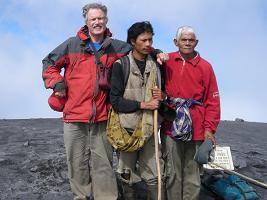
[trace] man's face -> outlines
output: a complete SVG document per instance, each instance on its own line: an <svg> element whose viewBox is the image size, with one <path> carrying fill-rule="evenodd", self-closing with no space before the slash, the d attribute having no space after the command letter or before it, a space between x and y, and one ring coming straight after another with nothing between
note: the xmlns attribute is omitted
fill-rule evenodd
<svg viewBox="0 0 267 200"><path fill-rule="evenodd" d="M135 51L140 54L143 55L148 55L150 53L153 41L152 36L153 38L152 33L148 32L143 32L145 33L140 34L136 39L135 41L131 41L131 42L133 46L134 51Z"/></svg>
<svg viewBox="0 0 267 200"><path fill-rule="evenodd" d="M89 32L90 36L94 37L97 36L104 34L104 32L106 29L106 25L108 20L104 13L101 9L89 9L88 13L87 14L87 21L86 23L89 29Z"/></svg>
<svg viewBox="0 0 267 200"><path fill-rule="evenodd" d="M196 46L198 42L196 39L196 37L194 33L188 32L183 32L181 35L180 39L178 40L175 39L174 41L175 45L179 48L179 50L181 53L186 55L191 54L193 53Z"/></svg>

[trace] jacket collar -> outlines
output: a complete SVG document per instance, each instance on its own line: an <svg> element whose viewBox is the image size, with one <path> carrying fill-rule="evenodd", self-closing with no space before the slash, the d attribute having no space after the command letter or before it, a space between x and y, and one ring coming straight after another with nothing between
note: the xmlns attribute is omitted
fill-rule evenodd
<svg viewBox="0 0 267 200"><path fill-rule="evenodd" d="M185 59L181 56L179 51L177 51L177 52L174 56L175 61L181 60L184 62L182 63L188 62L194 66L196 66L200 60L201 57L200 56L198 52L197 51L197 55L193 58L189 60L183 60Z"/></svg>
<svg viewBox="0 0 267 200"><path fill-rule="evenodd" d="M85 51L93 53L91 52L93 52L87 45L90 40L90 36L88 32L89 32L87 25L86 25L82 27L81 28L77 33L77 37L78 37L82 40L81 45L81 47L85 49ZM107 27L104 33L104 39L101 45L100 49L103 51L110 45L111 41L112 34Z"/></svg>

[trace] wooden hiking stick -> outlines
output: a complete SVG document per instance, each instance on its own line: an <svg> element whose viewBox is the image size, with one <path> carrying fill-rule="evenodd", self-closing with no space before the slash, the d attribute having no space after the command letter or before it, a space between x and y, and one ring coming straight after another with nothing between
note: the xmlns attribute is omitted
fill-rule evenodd
<svg viewBox="0 0 267 200"><path fill-rule="evenodd" d="M154 124L153 122L154 128L153 126L154 131L154 135L155 151L156 163L158 178L158 200L161 200L161 172L159 156L159 144L158 127L158 109L155 109L153 115L154 113ZM155 87L158 88L158 87L161 88L161 79L160 70L158 69L157 73L158 83L155 84Z"/></svg>
<svg viewBox="0 0 267 200"><path fill-rule="evenodd" d="M261 187L267 189L267 184L263 183L251 178L237 172L229 170L222 166L218 164L214 163L208 163L211 167L215 166L220 168L224 170L224 172L228 173L226 174L231 174L236 175L245 180L253 184Z"/></svg>
<svg viewBox="0 0 267 200"><path fill-rule="evenodd" d="M154 110L154 128L153 126L154 130L154 134L155 150L156 164L157 168L158 178L158 200L161 200L161 174L160 169L159 152L159 147L158 130L158 110L156 110L158 109Z"/></svg>

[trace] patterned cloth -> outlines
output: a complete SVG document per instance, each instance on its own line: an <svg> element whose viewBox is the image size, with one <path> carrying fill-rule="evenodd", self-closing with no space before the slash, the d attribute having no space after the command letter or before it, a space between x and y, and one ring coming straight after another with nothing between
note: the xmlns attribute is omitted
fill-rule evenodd
<svg viewBox="0 0 267 200"><path fill-rule="evenodd" d="M175 98L169 97L171 98L168 98L167 102L171 104L174 104L176 108L176 117L172 124L172 128L171 135L174 140L185 141L190 141L192 138L193 131L192 128L192 121L190 113L189 108L194 105L202 105L202 103L198 101L193 99L189 99Z"/></svg>

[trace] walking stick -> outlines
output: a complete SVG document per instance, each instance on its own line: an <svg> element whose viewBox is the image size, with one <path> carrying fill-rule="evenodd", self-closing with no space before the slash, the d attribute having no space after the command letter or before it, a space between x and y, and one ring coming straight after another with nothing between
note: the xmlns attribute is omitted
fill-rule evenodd
<svg viewBox="0 0 267 200"><path fill-rule="evenodd" d="M155 151L156 163L158 178L158 200L161 200L161 171L160 167L159 152L159 146L158 129L158 109L154 110L154 127L154 135ZM161 77L160 70L158 70L157 73L157 78L158 82L159 83L155 84L156 89L157 87L161 88Z"/></svg>
<svg viewBox="0 0 267 200"><path fill-rule="evenodd" d="M158 200L161 200L161 174L160 169L159 152L159 147L158 130L158 110L156 110L158 109L154 110L154 133L155 149L156 162L158 177Z"/></svg>
<svg viewBox="0 0 267 200"><path fill-rule="evenodd" d="M249 177L234 171L229 170L226 168L218 164L214 163L209 163L209 165L213 167L214 166L221 168L228 174L231 174L236 175L245 180L253 184L261 187L267 189L267 184L263 183Z"/></svg>

